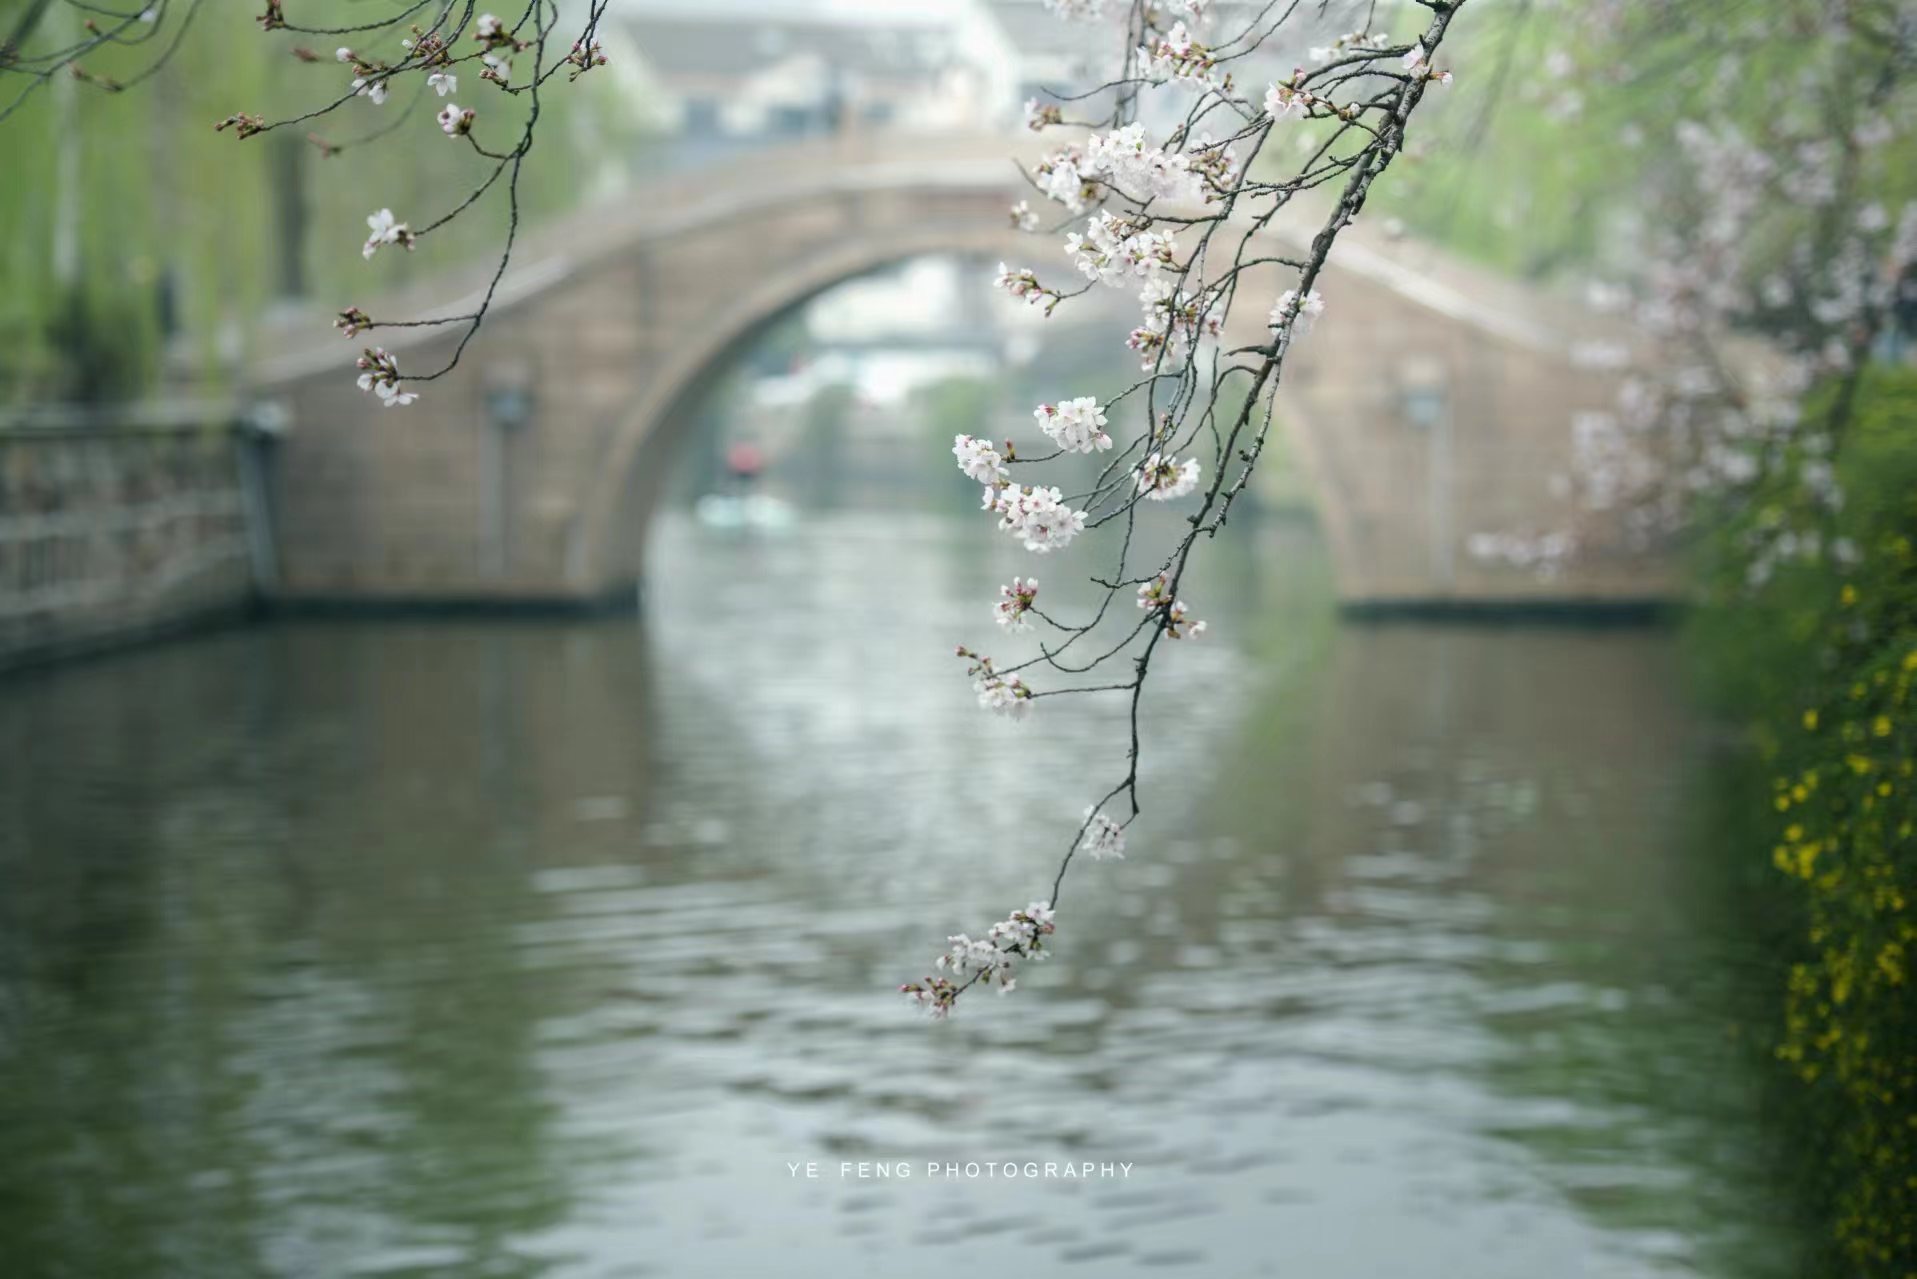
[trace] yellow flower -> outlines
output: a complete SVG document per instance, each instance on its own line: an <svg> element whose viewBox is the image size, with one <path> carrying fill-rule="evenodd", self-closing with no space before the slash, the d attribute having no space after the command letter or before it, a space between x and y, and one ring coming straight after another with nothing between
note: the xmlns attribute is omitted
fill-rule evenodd
<svg viewBox="0 0 1917 1279"><path fill-rule="evenodd" d="M1810 709L1803 712L1802 721L1806 731L1815 731L1818 724L1818 713L1816 709ZM1917 652L1913 652L1912 657L1917 659Z"/></svg>

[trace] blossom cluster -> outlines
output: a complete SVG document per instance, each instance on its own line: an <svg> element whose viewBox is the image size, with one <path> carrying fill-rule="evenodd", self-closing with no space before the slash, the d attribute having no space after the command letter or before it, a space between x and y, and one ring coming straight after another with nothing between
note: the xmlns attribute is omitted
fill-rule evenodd
<svg viewBox="0 0 1917 1279"><path fill-rule="evenodd" d="M1184 497L1196 489L1200 476L1200 462L1194 457L1180 463L1171 457L1153 453L1148 458L1138 474L1137 485L1139 492L1149 500L1166 501Z"/></svg>
<svg viewBox="0 0 1917 1279"><path fill-rule="evenodd" d="M1009 483L1009 472L1004 468L1007 457L996 450L990 442L962 434L955 437L953 451L962 473L990 489ZM1008 441L1008 452L1012 449Z"/></svg>
<svg viewBox="0 0 1917 1279"><path fill-rule="evenodd" d="M1143 124L1134 123L1090 136L1083 145L1067 145L1047 155L1033 169L1040 192L1074 213L1081 213L1108 188L1137 203L1159 200L1176 203L1200 202L1207 195L1202 177L1193 171L1190 155L1149 142Z"/></svg>
<svg viewBox="0 0 1917 1279"><path fill-rule="evenodd" d="M1057 405L1041 404L1033 412L1042 432L1064 451L1088 453L1111 449L1113 442L1106 430L1107 416L1094 397L1085 396L1062 401Z"/></svg>
<svg viewBox="0 0 1917 1279"><path fill-rule="evenodd" d="M417 237L408 227L406 223L397 221L391 210L382 208L366 218L370 233L362 248L362 256L370 260L381 247L388 244L396 244L410 251L415 247Z"/></svg>
<svg viewBox="0 0 1917 1279"><path fill-rule="evenodd" d="M1308 331L1311 324L1325 310L1325 302L1317 290L1313 288L1301 296L1294 290L1286 290L1274 306L1269 317L1269 327L1276 331L1289 330L1295 335Z"/></svg>
<svg viewBox="0 0 1917 1279"><path fill-rule="evenodd" d="M470 133L476 117L476 112L467 108L462 108L455 103L449 103L438 112L436 119L441 130L449 137L460 137Z"/></svg>
<svg viewBox="0 0 1917 1279"><path fill-rule="evenodd" d="M1219 295L1202 288L1196 292L1182 289L1163 273L1148 278L1139 296L1143 312L1142 323L1127 336L1126 345L1141 355L1141 368L1149 371L1161 360L1179 360L1202 339L1217 337L1223 325Z"/></svg>
<svg viewBox="0 0 1917 1279"><path fill-rule="evenodd" d="M1190 619L1188 605L1176 598L1168 575L1162 572L1140 585L1136 595L1136 601L1139 608L1146 610L1158 610L1162 612L1162 624L1167 637L1172 639L1197 638L1206 633L1207 625L1204 621Z"/></svg>
<svg viewBox="0 0 1917 1279"><path fill-rule="evenodd" d="M1045 103L1035 97L1027 100L1023 108L1026 127L1030 130L1036 132L1063 122L1063 111L1057 104Z"/></svg>
<svg viewBox="0 0 1917 1279"><path fill-rule="evenodd" d="M1169 639L1199 638L1207 631L1207 622L1193 619L1189 616L1188 606L1182 601L1174 601L1165 614L1164 631Z"/></svg>
<svg viewBox="0 0 1917 1279"><path fill-rule="evenodd" d="M962 645L956 648L956 655L970 663L967 673L973 680L973 690L981 707L1015 720L1021 720L1030 714L1035 693L1016 673L1000 673L989 656L976 653Z"/></svg>
<svg viewBox="0 0 1917 1279"><path fill-rule="evenodd" d="M1086 511L1070 508L1058 487L1041 485L1023 486L1007 483L997 487L986 487L982 506L1000 515L999 528L1020 539L1026 550L1041 554L1064 549L1086 526Z"/></svg>
<svg viewBox="0 0 1917 1279"><path fill-rule="evenodd" d="M1214 77L1218 59L1209 47L1193 39L1182 20L1162 34L1152 34L1137 52L1142 75L1156 83L1170 81L1203 89L1216 87L1229 92L1229 75L1221 82Z"/></svg>
<svg viewBox="0 0 1917 1279"><path fill-rule="evenodd" d="M1294 83L1273 83L1268 89L1264 99L1264 109L1274 123L1293 118L1302 118L1309 115L1311 107L1321 102L1319 98L1307 89Z"/></svg>
<svg viewBox="0 0 1917 1279"><path fill-rule="evenodd" d="M1181 151L1170 150L1149 141L1143 124L1136 122L1090 137L1086 143L1080 171L1113 187L1135 201L1195 202L1203 197L1202 185L1191 170L1189 157Z"/></svg>
<svg viewBox="0 0 1917 1279"><path fill-rule="evenodd" d="M1055 932L1054 912L1049 901L1035 901L991 926L985 937L975 939L964 933L948 937L948 949L935 960L936 972L917 982L907 982L899 988L912 1004L940 1020L949 1016L960 993L976 982L996 987L1002 996L1015 988L1017 967L1025 960L1040 961L1049 956L1046 940Z"/></svg>
<svg viewBox="0 0 1917 1279"><path fill-rule="evenodd" d="M399 382L400 376L396 361L384 348L373 347L365 349L355 364L360 371L357 380L358 389L377 395L386 407L401 407L412 404L417 398L416 394L404 391Z"/></svg>
<svg viewBox="0 0 1917 1279"><path fill-rule="evenodd" d="M994 616L999 626L1014 634L1031 629L1024 615L1033 609L1039 584L1036 579L1027 579L1015 577L1011 584L1000 587L1001 599L994 605Z"/></svg>
<svg viewBox="0 0 1917 1279"><path fill-rule="evenodd" d="M1085 810L1085 826L1077 846L1095 860L1115 859L1123 861L1125 842L1125 828L1093 805Z"/></svg>
<svg viewBox="0 0 1917 1279"><path fill-rule="evenodd" d="M1150 220L1135 216L1116 216L1108 211L1101 211L1086 226L1085 231L1068 233L1063 247L1081 273L1092 281L1114 286L1122 284L1127 277L1149 277L1162 268L1175 267L1176 244L1172 233L1148 230Z"/></svg>
<svg viewBox="0 0 1917 1279"><path fill-rule="evenodd" d="M1803 4L1801 14L1847 53L1828 62L1794 62L1788 104L1753 121L1734 93L1710 93L1619 133L1623 148L1664 147L1675 159L1672 182L1648 188L1648 207L1632 206L1634 252L1624 281L1592 284L1591 306L1625 315L1646 338L1642 343L1584 342L1570 352L1576 367L1622 373L1609 410L1579 404L1567 416L1570 468L1549 482L1571 508L1568 528L1527 533L1486 531L1467 542L1473 556L1536 573L1555 574L1572 555L1605 551L1641 552L1683 536L1701 511L1732 508L1758 498L1768 515L1739 531L1747 586L1760 587L1788 562L1847 561L1857 550L1830 536L1826 526L1846 500L1832 461L1849 403L1843 396L1810 412L1813 392L1854 379L1899 310L1917 300L1917 202L1885 203L1900 187L1897 144L1910 139L1913 118L1868 67L1890 54L1859 10ZM1581 97L1559 90L1566 79L1602 86L1598 78L1577 75L1585 54L1553 50L1538 91L1554 95L1549 115L1570 119L1585 109ZM1753 11L1712 39L1791 57L1774 21ZM1609 17L1591 16L1594 50L1612 49L1623 35L1662 39L1647 27L1611 29L1623 12L1599 5ZM1715 52L1702 61L1721 86L1750 73L1742 59ZM1734 332L1762 335L1763 353L1723 337ZM1428 72L1428 59L1414 46L1406 69Z"/></svg>
<svg viewBox="0 0 1917 1279"><path fill-rule="evenodd" d="M573 69L569 74L569 81L576 81L580 75L595 67L607 65L609 60L598 42L575 42L565 60Z"/></svg>
<svg viewBox="0 0 1917 1279"><path fill-rule="evenodd" d="M1048 317L1062 299L1058 292L1041 284L1034 272L1027 268L1012 269L1002 262L998 266L993 286L1007 291L1014 297L1025 301L1030 305L1042 307Z"/></svg>

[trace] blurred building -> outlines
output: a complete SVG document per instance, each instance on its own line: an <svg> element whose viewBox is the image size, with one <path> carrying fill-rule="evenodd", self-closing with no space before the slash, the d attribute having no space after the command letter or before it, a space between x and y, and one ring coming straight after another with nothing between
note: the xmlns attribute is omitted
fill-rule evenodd
<svg viewBox="0 0 1917 1279"><path fill-rule="evenodd" d="M922 133L960 132L1009 126L1017 119L1021 68L1004 27L979 0L883 7L779 4L695 11L644 5L621 15L640 66L637 79L656 118L675 138L675 159L692 160L805 137L882 130Z"/></svg>
<svg viewBox="0 0 1917 1279"><path fill-rule="evenodd" d="M1064 21L1041 0L790 0L650 0L620 10L619 55L637 66L627 82L654 121L670 136L666 159L674 167L804 137L879 131L933 134L1017 129L1025 100L1084 94L1110 79L1124 59L1126 34L1121 23ZM1359 19L1346 3L1329 3L1282 40L1232 61L1236 77L1258 86L1304 61L1307 44L1328 40ZM1195 34L1228 46L1258 24L1262 4L1219 3ZM1100 118L1111 108L1108 96L1094 95L1070 105L1074 118ZM1163 125L1175 125L1184 108L1173 103Z"/></svg>

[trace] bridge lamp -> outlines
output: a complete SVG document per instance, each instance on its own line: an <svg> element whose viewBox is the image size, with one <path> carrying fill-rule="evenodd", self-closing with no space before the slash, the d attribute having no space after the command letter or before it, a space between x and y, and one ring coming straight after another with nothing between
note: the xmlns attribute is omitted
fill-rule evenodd
<svg viewBox="0 0 1917 1279"><path fill-rule="evenodd" d="M1415 427L1428 430L1438 426L1444 418L1446 396L1442 386L1435 384L1414 384L1405 387L1401 392L1402 408L1405 419Z"/></svg>
<svg viewBox="0 0 1917 1279"><path fill-rule="evenodd" d="M522 383L494 385L486 391L486 405L488 414L495 424L504 430L518 430L527 425L532 419L533 401L530 389Z"/></svg>
<svg viewBox="0 0 1917 1279"><path fill-rule="evenodd" d="M485 409L492 429L480 432L479 453L480 550L482 571L494 577L505 577L509 571L513 554L515 481L510 438L532 422L534 407L530 370L516 369L502 375L497 374L485 390Z"/></svg>
<svg viewBox="0 0 1917 1279"><path fill-rule="evenodd" d="M1447 371L1441 361L1431 357L1415 358L1406 361L1399 381L1400 407L1406 421L1418 428L1429 430L1440 426L1445 420Z"/></svg>
<svg viewBox="0 0 1917 1279"><path fill-rule="evenodd" d="M1427 528L1429 570L1433 587L1441 591L1450 589L1455 579L1454 542L1456 535L1454 513L1456 502L1451 414L1448 407L1446 366L1435 356L1406 360L1400 385L1401 408L1406 420L1425 435Z"/></svg>

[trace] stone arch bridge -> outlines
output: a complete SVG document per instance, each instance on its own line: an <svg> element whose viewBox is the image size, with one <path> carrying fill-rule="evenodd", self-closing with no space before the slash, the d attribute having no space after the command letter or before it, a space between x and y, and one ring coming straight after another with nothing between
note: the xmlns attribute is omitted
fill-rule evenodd
<svg viewBox="0 0 1917 1279"><path fill-rule="evenodd" d="M838 141L767 152L638 192L527 237L462 365L404 411L387 410L355 388L350 363L360 344L337 340L254 369L250 392L282 409L270 480L277 564L267 592L283 603L584 608L635 601L647 526L689 397L709 370L760 324L835 283L924 252L972 252L1062 274L1067 265L1051 241L1011 232L1006 211L1022 190L1005 138L972 141ZM1293 351L1279 403L1292 448L1316 497L1344 603L1368 607L1533 604L1640 605L1667 592L1661 567L1603 547L1555 580L1469 555L1473 534L1563 529L1574 517L1551 493L1550 476L1568 467L1572 415L1610 404L1614 377L1573 356L1578 344L1621 340L1600 318L1359 226L1345 233L1326 273L1327 316ZM443 364L457 332L392 329L379 335L410 370ZM457 314L475 301L444 281L430 294L367 306L373 314ZM1253 292L1239 310L1255 326L1268 308Z"/></svg>

